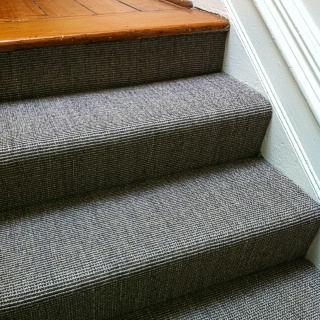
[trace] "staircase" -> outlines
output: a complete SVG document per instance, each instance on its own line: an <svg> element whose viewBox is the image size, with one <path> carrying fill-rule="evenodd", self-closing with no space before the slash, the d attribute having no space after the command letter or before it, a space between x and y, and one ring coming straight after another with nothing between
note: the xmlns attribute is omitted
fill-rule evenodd
<svg viewBox="0 0 320 320"><path fill-rule="evenodd" d="M320 206L260 156L259 150L271 117L271 106L265 98L244 84L221 71L228 25L226 20L204 12L164 4L171 7L156 13L161 16L150 28L129 30L127 24L116 24L117 32L112 29L84 37L62 19L60 31L73 30L69 37L43 35L42 43L34 32L39 21L28 21L12 25L10 30L22 30L26 24L31 34L13 33L12 39L0 42L0 182L0 320L175 319L320 319L320 272L303 258L320 225ZM99 24L108 18L98 16ZM135 21L134 13L126 13ZM177 26L175 18L184 22ZM6 32L0 31L3 40Z"/></svg>

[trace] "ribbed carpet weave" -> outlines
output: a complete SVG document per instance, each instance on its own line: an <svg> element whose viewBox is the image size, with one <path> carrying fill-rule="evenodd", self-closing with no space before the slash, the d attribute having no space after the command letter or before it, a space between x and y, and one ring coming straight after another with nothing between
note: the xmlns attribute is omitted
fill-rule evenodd
<svg viewBox="0 0 320 320"><path fill-rule="evenodd" d="M11 100L77 92L124 86L207 74L221 71L223 60L226 32L203 33L172 36L128 41L110 42L86 45L53 47L5 52L0 52L0 101Z"/></svg>
<svg viewBox="0 0 320 320"><path fill-rule="evenodd" d="M235 319L290 320L316 320L320 319L320 271L304 259L285 264L232 281L221 285L217 288L210 288L197 293L188 295L179 299L173 300L168 303L163 303L153 308L144 309L138 312L119 318L118 320L217 320Z"/></svg>
<svg viewBox="0 0 320 320"><path fill-rule="evenodd" d="M227 31L208 32L142 39L0 52L0 320L121 320L297 319L320 320L320 272L303 259L320 226L320 206L291 181L260 157L260 150L271 116L271 106L265 97L227 74L221 72Z"/></svg>
<svg viewBox="0 0 320 320"><path fill-rule="evenodd" d="M220 74L197 77L92 93L12 102L0 104L1 133L0 138L0 204L3 209L10 208L124 184L218 163L226 162L257 155L271 116L271 107L267 100L247 86L225 74Z"/></svg>
<svg viewBox="0 0 320 320"><path fill-rule="evenodd" d="M219 166L89 195L17 210L2 214L0 223L1 265L0 300L2 304L0 319L105 319L175 297L287 261L295 259L304 255L320 225L320 207L291 182L261 159L251 159Z"/></svg>

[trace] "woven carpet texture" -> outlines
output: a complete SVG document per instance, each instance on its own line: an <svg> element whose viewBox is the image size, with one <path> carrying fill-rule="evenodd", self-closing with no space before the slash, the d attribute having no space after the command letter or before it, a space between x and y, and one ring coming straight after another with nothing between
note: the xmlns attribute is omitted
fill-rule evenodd
<svg viewBox="0 0 320 320"><path fill-rule="evenodd" d="M210 32L194 34L173 36L127 41L111 42L86 45L53 47L5 52L0 52L0 101L7 100L40 97L51 95L56 95L130 85L187 77L212 73L221 71L223 59L225 42L227 32Z"/></svg>
<svg viewBox="0 0 320 320"><path fill-rule="evenodd" d="M116 320L211 320L216 319L225 320L229 319L294 320L315 320L320 319L320 271L304 259L301 259L288 263L223 284L217 288L213 287L193 294L164 303L152 308L148 308L120 318Z"/></svg>
<svg viewBox="0 0 320 320"><path fill-rule="evenodd" d="M320 207L289 180L261 159L248 159L145 182L88 195L11 211L2 216L0 223L1 263L0 299L1 303L0 319L106 319L126 313L200 289L301 257L305 254L320 225Z"/></svg>
<svg viewBox="0 0 320 320"><path fill-rule="evenodd" d="M271 105L262 95L221 71L227 32L205 32L145 39L0 52L0 320L94 320L121 319L125 320L294 319L320 319L319 293L320 287L319 272L303 259L320 226L320 206L291 181L260 157L260 150L271 116Z"/></svg>
<svg viewBox="0 0 320 320"><path fill-rule="evenodd" d="M258 154L271 114L271 107L266 99L245 85L225 74L219 74L176 80L120 89L113 89L92 93L6 103L0 104L1 133L0 138L0 206L4 209L71 195L138 181L217 163L221 163L252 156Z"/></svg>

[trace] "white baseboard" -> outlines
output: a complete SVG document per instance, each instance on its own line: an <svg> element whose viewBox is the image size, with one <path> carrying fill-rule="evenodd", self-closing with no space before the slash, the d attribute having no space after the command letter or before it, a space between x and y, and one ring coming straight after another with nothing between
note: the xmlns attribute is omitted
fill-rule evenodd
<svg viewBox="0 0 320 320"><path fill-rule="evenodd" d="M256 7L253 0L222 0L232 24L227 42L224 66L223 70L264 94L271 101L273 108L273 118L262 147L262 153L266 160L272 164L297 184L315 200L320 202L320 128L288 65L268 29ZM307 258L320 268L320 232L307 254Z"/></svg>
<svg viewBox="0 0 320 320"><path fill-rule="evenodd" d="M320 172L315 172L318 164L320 168L320 160L317 149L308 147L310 137L316 142L314 147L320 146L320 130L310 110L308 105L288 67L282 56L280 51L274 42L266 26L262 20L253 3L249 1L244 5L231 0L225 0L224 2L228 10L231 21L232 27L236 32L252 66L266 94L273 106L274 113L278 119L290 145L286 148L288 153L290 148L293 152L291 163L276 162L276 158L272 153L272 145L267 136L262 151L265 157L310 194L315 200L320 201ZM296 158L305 174L297 177L296 172ZM228 66L227 73L234 73L238 65ZM241 64L245 61L241 57ZM299 113L299 119L295 116ZM245 19L250 15L250 19ZM277 140L273 138L273 143ZM286 157L288 162L291 160ZM233 46L232 51L236 48ZM245 10L241 9L245 6ZM304 180L308 179L308 183ZM245 21L247 25L242 22Z"/></svg>
<svg viewBox="0 0 320 320"><path fill-rule="evenodd" d="M298 86L306 100L310 109L314 116L319 126L320 124L320 31L311 18L308 11L304 5L300 0L254 0L255 5L272 35Z"/></svg>

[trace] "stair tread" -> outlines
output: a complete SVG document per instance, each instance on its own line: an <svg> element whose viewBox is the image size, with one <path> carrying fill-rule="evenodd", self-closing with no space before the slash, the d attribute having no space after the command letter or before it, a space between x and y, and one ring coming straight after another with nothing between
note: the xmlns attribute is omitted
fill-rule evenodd
<svg viewBox="0 0 320 320"><path fill-rule="evenodd" d="M314 230L312 236L304 235L307 247L319 225L320 207L289 180L261 159L251 159L232 163L118 188L80 197L76 197L46 204L22 208L0 215L1 265L0 299L3 310L60 295L93 288L107 282L113 282L122 277L128 277L151 268L174 263L190 256L253 239L301 224L308 223ZM250 265L250 261L237 261L236 265ZM296 240L283 238L284 242L292 243ZM263 255L267 255L263 248L258 248Z"/></svg>
<svg viewBox="0 0 320 320"><path fill-rule="evenodd" d="M271 116L271 106L263 96L247 86L224 73L216 74L130 87L55 97L8 102L0 104L1 133L0 138L0 176L2 180L0 187L0 203L4 209L50 200L147 179L182 171L257 155Z"/></svg>
<svg viewBox="0 0 320 320"><path fill-rule="evenodd" d="M122 320L146 319L151 320L160 320L164 319L177 320L199 319L203 320L222 319L320 319L320 271L310 263L304 259L300 259L295 261L281 265L222 284L219 288L209 288L199 292L185 296L157 306L144 309L134 313L121 317Z"/></svg>
<svg viewBox="0 0 320 320"><path fill-rule="evenodd" d="M102 139L114 140L136 135L141 135L162 130L169 130L178 127L186 127L199 123L217 121L226 118L235 118L253 114L270 113L271 108L269 102L262 96L250 88L224 73L210 75L117 89L112 89L96 92L18 101L12 102L0 103L0 115L2 126L0 141L1 162L7 159L21 158L35 152L42 153L56 151L59 147L63 150L79 145L99 143Z"/></svg>
<svg viewBox="0 0 320 320"><path fill-rule="evenodd" d="M8 12L0 13L0 51L10 51L19 49L54 46L88 44L86 43L119 41L163 36L204 32L217 32L226 31L229 26L228 20L210 13L198 10L192 10L157 1L149 0L148 9L141 8L141 1L130 1L129 7L125 5L125 0L117 4L134 12L113 12L116 1L109 1L111 7L104 8L98 3L99 8L92 3L89 11L87 6L83 6L78 2L73 1L71 6L78 7L69 9L70 3L59 3L55 0L47 3L39 3L43 10L37 15L18 17L18 19L7 18L3 20ZM17 14L13 13L13 17L21 14L21 9ZM95 9L98 14L93 13ZM30 4L35 5L31 0ZM43 11L47 11L44 16Z"/></svg>

